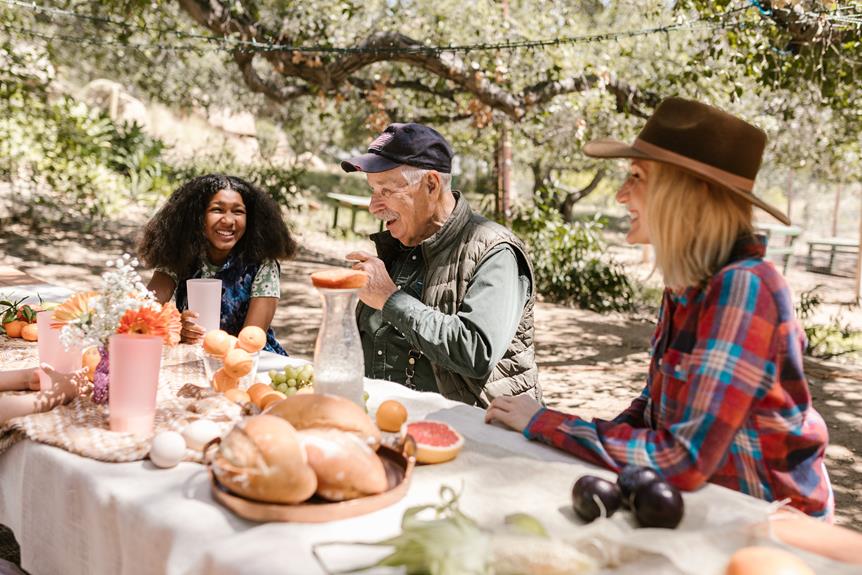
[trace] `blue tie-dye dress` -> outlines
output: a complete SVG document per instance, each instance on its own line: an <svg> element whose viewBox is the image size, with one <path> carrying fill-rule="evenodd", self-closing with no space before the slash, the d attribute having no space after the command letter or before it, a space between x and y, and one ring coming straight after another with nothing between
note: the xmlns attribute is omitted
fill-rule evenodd
<svg viewBox="0 0 862 575"><path fill-rule="evenodd" d="M206 277L211 277L222 280L221 328L230 334L237 335L244 325L252 295L252 286L261 264L257 263L244 264L232 254L225 263L213 274L206 274ZM178 281L175 296L177 308L182 311L188 308L186 281ZM288 355L276 339L272 327L267 330L267 340L264 350L286 356ZM196 279L204 276L204 269L200 268L194 275L187 279Z"/></svg>

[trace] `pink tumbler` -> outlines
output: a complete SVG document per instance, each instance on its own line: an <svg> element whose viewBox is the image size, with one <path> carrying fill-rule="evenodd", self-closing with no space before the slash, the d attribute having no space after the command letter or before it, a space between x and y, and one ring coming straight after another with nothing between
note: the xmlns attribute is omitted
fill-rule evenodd
<svg viewBox="0 0 862 575"><path fill-rule="evenodd" d="M163 337L132 334L117 334L109 337L109 411L110 429L114 431L147 434L152 433L153 427L163 342Z"/></svg>
<svg viewBox="0 0 862 575"><path fill-rule="evenodd" d="M222 284L221 279L189 279L187 283L188 305L189 310L196 312L200 315L195 322L208 331L220 329L221 298Z"/></svg>
<svg viewBox="0 0 862 575"><path fill-rule="evenodd" d="M40 364L47 363L56 371L60 373L69 373L81 368L82 364L82 351L80 346L74 346L67 350L59 340L60 330L51 327L53 313L49 311L42 311L37 313L38 352ZM39 368L40 390L49 390L52 386L52 379Z"/></svg>

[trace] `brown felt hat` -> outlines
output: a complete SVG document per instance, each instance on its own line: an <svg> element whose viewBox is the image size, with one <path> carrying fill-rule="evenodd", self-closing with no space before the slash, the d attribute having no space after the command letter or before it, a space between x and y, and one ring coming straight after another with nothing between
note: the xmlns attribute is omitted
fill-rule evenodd
<svg viewBox="0 0 862 575"><path fill-rule="evenodd" d="M656 161L674 165L709 181L731 190L767 212L786 225L790 225L790 219L780 210L753 195L754 182L760 166L767 138L764 131L720 109L694 101L674 97L662 100L631 146L608 138L587 143L583 149L586 155L599 158L632 158Z"/></svg>

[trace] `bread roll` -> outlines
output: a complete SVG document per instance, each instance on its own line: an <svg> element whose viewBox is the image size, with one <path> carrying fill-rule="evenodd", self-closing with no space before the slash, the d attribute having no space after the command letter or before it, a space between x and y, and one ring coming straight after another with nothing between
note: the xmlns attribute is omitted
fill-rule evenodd
<svg viewBox="0 0 862 575"><path fill-rule="evenodd" d="M373 450L354 434L332 429L317 429L299 431L300 441L306 451L309 464L317 476L317 495L332 501L341 501L384 492L388 487L388 479L383 463Z"/></svg>
<svg viewBox="0 0 862 575"><path fill-rule="evenodd" d="M354 289L364 287L368 281L368 276L366 272L360 270L346 269L334 269L330 270L320 271L311 274L311 279L314 286L319 288L338 289Z"/></svg>
<svg viewBox="0 0 862 575"><path fill-rule="evenodd" d="M213 464L213 470L219 482L231 491L247 498L266 502L291 504L304 501L313 495L317 487L316 475L308 463L305 451L300 444L296 430L284 419L267 415L261 415L247 418L236 425L222 441Z"/></svg>
<svg viewBox="0 0 862 575"><path fill-rule="evenodd" d="M318 428L329 428L354 433L365 443L375 450L379 445L381 437L380 431L363 409L351 401L343 397L325 394L299 394L291 396L273 405L266 413L285 419L298 430Z"/></svg>

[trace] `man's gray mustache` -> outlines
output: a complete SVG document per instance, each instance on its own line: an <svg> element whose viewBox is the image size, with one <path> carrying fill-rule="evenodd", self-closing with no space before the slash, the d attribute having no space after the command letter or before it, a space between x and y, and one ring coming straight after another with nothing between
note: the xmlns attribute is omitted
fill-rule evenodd
<svg viewBox="0 0 862 575"><path fill-rule="evenodd" d="M385 222L386 222L399 218L399 213L389 210L385 210L376 213L372 212L372 215L376 218Z"/></svg>

